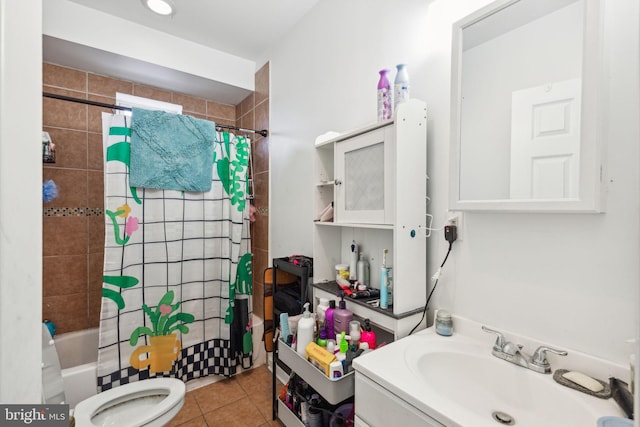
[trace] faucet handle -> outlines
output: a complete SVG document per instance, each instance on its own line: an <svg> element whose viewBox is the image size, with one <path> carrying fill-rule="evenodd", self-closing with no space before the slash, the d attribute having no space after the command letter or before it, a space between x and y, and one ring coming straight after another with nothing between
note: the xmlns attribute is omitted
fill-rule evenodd
<svg viewBox="0 0 640 427"><path fill-rule="evenodd" d="M546 358L546 352L548 351L557 355L566 356L568 353L565 351L552 348L544 346L540 346L535 351L532 357L532 363L538 366L543 367L548 367L549 363Z"/></svg>
<svg viewBox="0 0 640 427"><path fill-rule="evenodd" d="M504 335L500 332L489 328L483 325L482 330L486 332L495 334L497 337L493 347L494 350L502 351L503 348L505 344L505 339Z"/></svg>

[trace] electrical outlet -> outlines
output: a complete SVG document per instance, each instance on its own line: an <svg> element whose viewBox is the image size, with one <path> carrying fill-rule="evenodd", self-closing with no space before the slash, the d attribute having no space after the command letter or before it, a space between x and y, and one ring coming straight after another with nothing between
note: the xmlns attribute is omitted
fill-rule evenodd
<svg viewBox="0 0 640 427"><path fill-rule="evenodd" d="M445 225L456 225L457 241L461 241L463 236L463 212L458 212L446 211L446 220Z"/></svg>

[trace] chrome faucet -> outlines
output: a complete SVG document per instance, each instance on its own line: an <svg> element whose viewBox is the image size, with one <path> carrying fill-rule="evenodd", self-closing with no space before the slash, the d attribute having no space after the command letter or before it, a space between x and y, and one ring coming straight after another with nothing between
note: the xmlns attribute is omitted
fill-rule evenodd
<svg viewBox="0 0 640 427"><path fill-rule="evenodd" d="M546 357L546 352L551 352L565 357L568 353L564 351L545 346L539 346L531 356L521 351L524 346L506 341L504 336L501 332L482 326L482 330L486 332L495 334L497 337L492 349L492 354L499 358L534 371L540 373L551 373L551 367Z"/></svg>

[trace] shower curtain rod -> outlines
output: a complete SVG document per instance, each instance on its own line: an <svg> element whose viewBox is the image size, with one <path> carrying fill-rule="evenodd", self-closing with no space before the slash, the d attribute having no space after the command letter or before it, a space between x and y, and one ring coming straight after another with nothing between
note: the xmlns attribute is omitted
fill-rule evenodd
<svg viewBox="0 0 640 427"><path fill-rule="evenodd" d="M88 100L77 98L61 95L51 93L43 92L43 97L79 103L105 108L112 109L127 111L131 111L132 108ZM268 130L259 130L247 129L229 125L216 124L216 128L220 128L240 131L245 132L250 132L259 134L264 137L268 137Z"/></svg>

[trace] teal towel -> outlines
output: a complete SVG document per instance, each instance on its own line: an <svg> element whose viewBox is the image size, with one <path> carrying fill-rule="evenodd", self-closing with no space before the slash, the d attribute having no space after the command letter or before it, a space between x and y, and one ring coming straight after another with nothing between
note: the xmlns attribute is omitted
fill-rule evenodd
<svg viewBox="0 0 640 427"><path fill-rule="evenodd" d="M211 190L212 181L215 123L184 115L133 108L131 130L130 185L136 187L203 192Z"/></svg>

